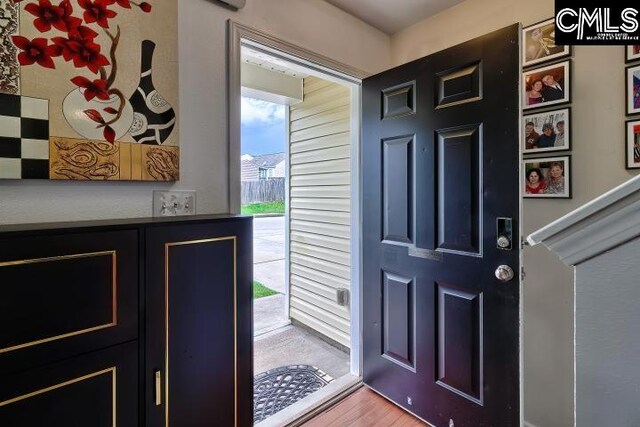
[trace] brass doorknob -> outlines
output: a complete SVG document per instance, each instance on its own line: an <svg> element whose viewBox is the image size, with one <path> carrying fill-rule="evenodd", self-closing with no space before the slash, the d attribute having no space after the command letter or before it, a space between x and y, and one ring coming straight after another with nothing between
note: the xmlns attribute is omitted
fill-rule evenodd
<svg viewBox="0 0 640 427"><path fill-rule="evenodd" d="M507 282L513 279L514 275L514 272L512 268L507 265L500 265L495 271L495 275L497 279L503 282Z"/></svg>

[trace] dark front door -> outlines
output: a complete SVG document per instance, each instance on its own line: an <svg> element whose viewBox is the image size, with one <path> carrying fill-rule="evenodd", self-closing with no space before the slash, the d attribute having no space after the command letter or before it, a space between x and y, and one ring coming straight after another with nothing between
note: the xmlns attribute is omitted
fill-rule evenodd
<svg viewBox="0 0 640 427"><path fill-rule="evenodd" d="M368 78L363 82L363 104L364 382L371 388L436 426L519 426L519 125L519 66L518 25L512 26ZM502 264L516 272L510 281L498 280L494 272Z"/></svg>

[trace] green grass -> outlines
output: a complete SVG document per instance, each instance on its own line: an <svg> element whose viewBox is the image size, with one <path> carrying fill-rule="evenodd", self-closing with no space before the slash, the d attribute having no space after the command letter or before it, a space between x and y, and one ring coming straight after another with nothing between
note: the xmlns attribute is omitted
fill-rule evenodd
<svg viewBox="0 0 640 427"><path fill-rule="evenodd" d="M268 288L259 282L257 281L253 281L253 299L256 299L269 296L275 295L278 293L277 292L269 288Z"/></svg>
<svg viewBox="0 0 640 427"><path fill-rule="evenodd" d="M245 215L268 214L284 214L285 210L285 206L284 201L276 201L274 202L264 202L245 205L241 206L241 213Z"/></svg>

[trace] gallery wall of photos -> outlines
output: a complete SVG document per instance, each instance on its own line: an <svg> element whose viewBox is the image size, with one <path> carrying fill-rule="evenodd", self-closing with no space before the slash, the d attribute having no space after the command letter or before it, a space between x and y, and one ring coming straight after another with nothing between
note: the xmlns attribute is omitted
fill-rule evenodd
<svg viewBox="0 0 640 427"><path fill-rule="evenodd" d="M554 19L552 18L523 28L522 88L523 128L524 133L523 150L524 198L571 198L571 167L572 131L571 107L572 47L555 45L555 30Z"/></svg>

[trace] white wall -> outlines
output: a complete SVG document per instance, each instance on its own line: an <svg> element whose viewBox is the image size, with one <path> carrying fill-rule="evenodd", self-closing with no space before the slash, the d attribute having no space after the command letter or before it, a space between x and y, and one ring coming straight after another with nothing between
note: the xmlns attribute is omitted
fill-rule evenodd
<svg viewBox="0 0 640 427"><path fill-rule="evenodd" d="M197 191L197 213L222 213L228 210L228 185L226 115L226 20L229 18L349 65L373 73L388 68L390 64L390 40L387 35L367 25L321 0L248 0L245 8L238 12L229 11L208 0L161 0L179 2L180 119L181 181L177 184L22 181L0 181L0 224L151 216L153 189L191 189Z"/></svg>
<svg viewBox="0 0 640 427"><path fill-rule="evenodd" d="M631 177L632 173L624 169L624 53L622 47L578 47L574 49L572 96L573 139L572 144L573 200L525 199L524 204L524 230L526 235ZM525 248L524 259L526 274L523 297L524 309L524 417L531 425L539 427L564 427L573 425L573 272L545 248ZM392 38L392 62L397 65L446 48L516 22L521 22L526 26L553 16L554 0L533 2L526 0L468 0L456 6L396 34Z"/></svg>

